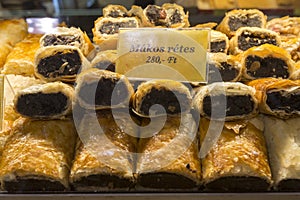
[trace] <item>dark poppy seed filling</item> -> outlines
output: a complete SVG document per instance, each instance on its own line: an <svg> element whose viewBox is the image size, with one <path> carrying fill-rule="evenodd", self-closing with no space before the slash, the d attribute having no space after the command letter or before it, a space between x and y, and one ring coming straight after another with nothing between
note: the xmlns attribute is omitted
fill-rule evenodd
<svg viewBox="0 0 300 200"><path fill-rule="evenodd" d="M256 16L254 17L249 14L242 16L233 16L229 17L228 24L231 31L235 31L239 29L237 28L244 27L261 27L262 25L261 18L258 16Z"/></svg>
<svg viewBox="0 0 300 200"><path fill-rule="evenodd" d="M81 67L82 63L79 53L76 51L71 51L73 52L65 53L59 52L54 55L49 56L42 59L40 61L37 67L38 69L38 73L48 78L54 78L62 76L75 75L77 74Z"/></svg>
<svg viewBox="0 0 300 200"><path fill-rule="evenodd" d="M192 180L186 177L181 175L164 172L160 172L156 173L150 173L140 174L137 181L138 184L146 188L163 189L191 189L196 187L196 183Z"/></svg>
<svg viewBox="0 0 300 200"><path fill-rule="evenodd" d="M154 114L165 114L163 113L172 114L177 114L183 112L185 112L188 106L186 105L190 105L190 104L189 100L185 94L177 92L178 91L172 91L164 89L159 90L155 88L152 88L144 97L141 104L140 108L141 114L148 115L149 115L150 108L156 113ZM154 104L158 104L160 105L165 109L157 108L157 109L150 106L156 105ZM181 108L182 107L180 105L186 106Z"/></svg>
<svg viewBox="0 0 300 200"><path fill-rule="evenodd" d="M205 96L203 100L203 110L206 115L210 117L217 118L222 118L224 113L224 109L226 109L225 111L225 115L228 116L236 116L247 115L253 112L254 107L254 103L252 97L249 95L235 95L225 96L224 94L220 94L220 95L213 96L213 98L210 97L212 96ZM212 116L212 111L214 112L214 116ZM221 113L217 111L222 110ZM223 101L226 99L226 102Z"/></svg>
<svg viewBox="0 0 300 200"><path fill-rule="evenodd" d="M182 17L179 11L176 9L172 15L170 17L170 23L172 24L181 23L182 21Z"/></svg>
<svg viewBox="0 0 300 200"><path fill-rule="evenodd" d="M250 33L246 31L245 30L238 38L238 48L244 51L245 51L250 48L255 46L259 46L265 44L271 44L277 46L278 46L278 44L275 36L266 35L262 33Z"/></svg>
<svg viewBox="0 0 300 200"><path fill-rule="evenodd" d="M300 179L286 179L281 181L280 181L278 185L277 184L277 189L282 192L299 192L300 190Z"/></svg>
<svg viewBox="0 0 300 200"><path fill-rule="evenodd" d="M106 106L117 105L124 102L128 97L129 96L129 92L127 87L124 82L120 81L116 78L112 78L106 79L107 78L102 78L98 81L97 81L90 83L89 84L85 83L81 86L79 93L79 97L88 104L91 105L102 106Z"/></svg>
<svg viewBox="0 0 300 200"><path fill-rule="evenodd" d="M266 192L270 186L270 184L265 180L261 178L257 177L246 177L240 176L242 177L229 176L231 177L225 177L217 179L205 185L205 191L212 192Z"/></svg>
<svg viewBox="0 0 300 200"><path fill-rule="evenodd" d="M238 69L235 68L231 65L226 62L222 62L220 63L222 67L218 68L212 63L208 65L209 67L208 77L208 81L209 83L227 81L231 81L235 79L238 75L239 73Z"/></svg>
<svg viewBox="0 0 300 200"><path fill-rule="evenodd" d="M136 28L137 26L137 25L136 21L132 20L129 20L125 22L109 22L111 21L103 22L103 23L99 30L102 34L113 34L118 33L120 28Z"/></svg>
<svg viewBox="0 0 300 200"><path fill-rule="evenodd" d="M70 45L75 42L79 43L80 45L80 38L79 36L67 35L56 35L48 34L50 35L46 35L43 40L44 42L44 46L61 45Z"/></svg>
<svg viewBox="0 0 300 200"><path fill-rule="evenodd" d="M115 72L115 64L108 60L104 60L99 62L93 67L100 69L105 70L106 70L110 71Z"/></svg>
<svg viewBox="0 0 300 200"><path fill-rule="evenodd" d="M39 92L39 93L21 95L18 99L16 106L17 111L21 114L26 116L33 117L46 117L55 115L63 113L66 110L68 102L69 99L64 94L60 92L56 93L49 93L47 94Z"/></svg>
<svg viewBox="0 0 300 200"><path fill-rule="evenodd" d="M300 91L297 92L299 93L293 93L289 95L286 95L279 91L275 91L277 92L267 92L267 97L266 102L270 109L274 111L283 111L287 113L299 112L300 110Z"/></svg>
<svg viewBox="0 0 300 200"><path fill-rule="evenodd" d="M210 52L214 53L221 52L225 53L226 47L226 41L222 40L224 41L220 41L212 42L210 44Z"/></svg>
<svg viewBox="0 0 300 200"><path fill-rule="evenodd" d="M74 189L75 190L82 190L80 189L87 191L91 190L94 191L94 188L92 187L107 189L117 189L128 188L132 187L133 183L134 182L130 179L124 178L118 176L106 174L93 174L95 175L91 175L84 177L77 181L72 184L72 186Z"/></svg>
<svg viewBox="0 0 300 200"><path fill-rule="evenodd" d="M279 58L272 57L270 56L262 58L258 56L248 56L245 61L245 65L247 70L247 74L248 74L253 77L258 78L272 77L277 78L285 78L285 79L289 77L289 72L287 63L283 60Z"/></svg>
<svg viewBox="0 0 300 200"><path fill-rule="evenodd" d="M115 10L111 10L109 14L108 13L108 17L118 18L119 17L126 17L127 16L126 13L120 12L122 11Z"/></svg>
<svg viewBox="0 0 300 200"><path fill-rule="evenodd" d="M166 18L166 14L165 10L161 8L154 5L149 5L147 8L146 15L150 22L156 25L156 26L160 25L164 25L160 22L161 19L165 19Z"/></svg>
<svg viewBox="0 0 300 200"><path fill-rule="evenodd" d="M48 192L46 191L53 192L61 192L65 190L66 190L65 186L61 184L61 183L57 181L45 180L41 179L38 177L35 179L31 178L27 178L17 177L17 180L13 181L4 181L4 187L7 191L12 193L37 192Z"/></svg>

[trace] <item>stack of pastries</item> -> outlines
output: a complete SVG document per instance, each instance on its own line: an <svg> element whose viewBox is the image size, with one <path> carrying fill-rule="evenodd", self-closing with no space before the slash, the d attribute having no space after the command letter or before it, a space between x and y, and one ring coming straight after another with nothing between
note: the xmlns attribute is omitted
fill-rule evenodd
<svg viewBox="0 0 300 200"><path fill-rule="evenodd" d="M228 11L220 23L211 22L190 26L189 15L180 5L167 3L161 6L150 5L143 9L135 5L129 10L119 5L109 5L103 8L103 15L95 21L91 39L78 27L59 27L53 32L40 35L27 32L27 24L22 20L8 20L0 21L0 34L10 32L5 24L12 23L19 32L11 42L5 36L5 50L0 60L1 72L9 82L5 87L4 127L0 133L0 172L1 190L11 192L51 192L66 191L89 192L132 191L137 192L151 191L170 192L177 191L240 192L299 191L300 179L298 125L300 110L300 80L299 31L297 31L300 20L296 17L286 17L269 20L262 11L255 9L237 9ZM197 85L164 79L135 81L124 75L115 72L115 64L118 58L117 47L119 28L142 28L140 27L189 28L207 28L211 30L207 67L207 85Z"/></svg>

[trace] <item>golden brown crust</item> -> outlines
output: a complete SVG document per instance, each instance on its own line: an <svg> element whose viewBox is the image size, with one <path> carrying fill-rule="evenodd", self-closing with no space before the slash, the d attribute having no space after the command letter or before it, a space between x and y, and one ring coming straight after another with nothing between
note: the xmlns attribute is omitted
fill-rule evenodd
<svg viewBox="0 0 300 200"><path fill-rule="evenodd" d="M186 14L183 7L177 4L173 3L166 3L162 5L162 9L164 9L166 13L166 19L165 23L167 27L174 28L181 28L188 27L190 26L189 19L189 15L188 11ZM181 17L178 19L174 19L179 16Z"/></svg>
<svg viewBox="0 0 300 200"><path fill-rule="evenodd" d="M90 68L90 63L83 54L77 47L71 46L62 45L59 45L55 46L49 46L41 48L39 48L35 55L35 61L34 59L35 69L35 76L43 80L48 82L57 81L70 82L74 82L77 76L77 73L68 75L56 75L53 71L49 71L49 77L44 76L44 75L39 72L38 66L42 59L47 59L45 58L53 57L57 55L61 55L71 53L78 53L81 63L80 69L78 69L78 73L87 69ZM60 70L64 71L64 69L67 63L66 62L60 66ZM58 73L58 70L54 71ZM75 66L70 66L73 67Z"/></svg>
<svg viewBox="0 0 300 200"><path fill-rule="evenodd" d="M202 160L203 174L203 180L205 184L209 183L220 178L229 177L257 177L262 179L271 184L271 173L268 159L267 150L263 134L263 131L260 126L255 126L258 120L254 123L248 119L243 121L225 122L222 132L217 141ZM201 117L200 128L200 140L202 146L203 144L211 121ZM263 126L261 119L259 119L260 124ZM221 187L227 187L225 185Z"/></svg>
<svg viewBox="0 0 300 200"><path fill-rule="evenodd" d="M136 150L137 138L133 137L133 136L138 134L136 127L131 124L131 118L120 112L112 112L109 110L98 112L97 116L85 115L79 127L78 132L81 140L78 140L77 144L76 153L71 171L70 178L71 184L75 184L82 179L89 176L98 175L116 176L122 179L127 179L133 182L134 180L133 173L134 167L133 154ZM113 182L103 187L106 189L119 189L117 188L110 188L115 186ZM95 186L95 190L101 190L101 186ZM89 190L88 185L85 189Z"/></svg>
<svg viewBox="0 0 300 200"><path fill-rule="evenodd" d="M17 112L25 117L34 118L40 118L57 119L64 118L71 113L72 108L72 104L74 97L74 88L69 85L65 84L61 82L51 82L49 83L33 85L29 87L19 91L18 92L14 98L14 103L16 112ZM66 103L65 107L63 109L60 113L50 114L46 116L37 114L38 115L31 115L33 116L25 115L23 111L19 111L25 108L19 107L19 102L22 97L26 95L30 95L41 94L46 95L53 94L57 94L60 93L64 95L65 99L66 102L57 102L58 104L62 103L60 104ZM26 102L26 104L29 108L31 103L35 104L35 102L30 102ZM56 106L60 107L59 105Z"/></svg>
<svg viewBox="0 0 300 200"><path fill-rule="evenodd" d="M279 92L284 96L291 96L300 92L300 81L298 80L293 81L293 80L284 79L268 78L263 78L265 79L260 79L254 80L248 83L248 85L255 88L256 90L256 96L259 102L259 106L260 112L267 114L273 115L277 117L283 118L287 118L293 116L299 116L300 112L296 110L290 111L290 112L284 108L271 109L268 104L267 101L267 93L272 92Z"/></svg>
<svg viewBox="0 0 300 200"><path fill-rule="evenodd" d="M7 57L5 64L3 68L2 73L7 74L13 74L27 76L34 76L34 59L36 51L38 50L40 46L39 41L42 35L38 34L28 34L23 40L15 45L12 50Z"/></svg>
<svg viewBox="0 0 300 200"><path fill-rule="evenodd" d="M177 117L171 117L169 116L165 119L158 118L150 120L152 126L142 130L140 139L138 145L138 152L137 171L138 175L162 173L171 174L181 176L189 179L195 183L194 188L200 183L201 177L201 167L198 156L198 151L197 138L194 134L196 130L196 126L194 121L190 115L184 115L183 118ZM161 120L166 120L162 128L156 126L156 123L160 124ZM151 137L145 137L150 135L151 133Z"/></svg>
<svg viewBox="0 0 300 200"><path fill-rule="evenodd" d="M229 45L229 49L230 53L235 55L238 54L242 53L246 50L241 49L240 45L244 44L238 41L240 41L239 37L245 37L242 35L247 35L247 38L244 39L249 42L252 42L248 39L253 38L258 43L254 46L258 46L262 45L264 40L270 39L272 41L267 41L267 43L272 42L272 44L276 46L280 46L281 44L281 40L279 36L280 35L275 32L264 28L252 27L242 27L237 30L235 34L230 40Z"/></svg>
<svg viewBox="0 0 300 200"><path fill-rule="evenodd" d="M91 68L79 74L76 81L75 94L76 101L83 107L87 109L106 109L111 107L116 108L125 107L129 105L130 99L134 92L134 90L131 84L127 78L123 75L113 72L105 70L101 70L96 68ZM95 106L96 103L90 103L84 100L82 96L81 97L81 92L85 92L83 90L85 85L89 85L96 84L101 81L105 81L108 80L111 82L111 87L103 88L105 86L95 86L89 95L92 98L97 96L96 89L100 91L101 94L102 98L111 97L112 93L115 88L115 84L119 85L119 89L123 83L124 85L123 91L119 92L115 91L115 95L119 95L119 93L123 93L121 99L115 99L118 101L117 104L109 105L100 104ZM105 90L106 90L106 93L101 93Z"/></svg>
<svg viewBox="0 0 300 200"><path fill-rule="evenodd" d="M197 28L208 28L212 29L216 27L218 24L219 23L213 22L206 22L208 23L197 24L194 26L192 27Z"/></svg>
<svg viewBox="0 0 300 200"><path fill-rule="evenodd" d="M245 79L252 80L258 78L267 78L265 77L256 77L251 74L259 69L264 67L264 65L262 65L258 62L254 62L253 65L252 64L248 70L246 66L246 61L248 57L258 57L262 59L270 57L273 58L281 59L285 64L282 68L282 70L286 70L287 72L287 77L281 77L284 78L289 78L291 75L295 70L294 62L292 60L290 55L285 49L269 44L264 44L262 45L257 47L253 47L247 50L242 54L241 55L241 60L243 71L243 76ZM271 73L269 76L272 77Z"/></svg>
<svg viewBox="0 0 300 200"><path fill-rule="evenodd" d="M266 27L266 28L274 31L279 33L283 40L285 39L298 37L300 33L300 27L299 29L300 21L300 17L295 17L283 16L285 17L271 19L271 20L267 22Z"/></svg>
<svg viewBox="0 0 300 200"><path fill-rule="evenodd" d="M300 37L295 37L297 38L293 38L288 40L284 42L282 42L281 47L289 52L293 61L298 62L300 61Z"/></svg>
<svg viewBox="0 0 300 200"><path fill-rule="evenodd" d="M103 15L103 17L115 17L113 18L122 17L127 17L128 13L128 11L125 7L121 5L116 5L110 4L106 6L102 9Z"/></svg>
<svg viewBox="0 0 300 200"><path fill-rule="evenodd" d="M8 140L2 155L0 172L1 182L12 182L17 180L15 179L30 179L54 181L60 182L64 187L69 188L68 178L69 170L71 166L76 138L75 129L73 123L69 120L32 121L31 119L20 118L14 127L12 136Z"/></svg>
<svg viewBox="0 0 300 200"><path fill-rule="evenodd" d="M263 14L264 13L259 10L255 9L233 9L235 10L228 11L225 15L225 16L222 20L217 27L217 30L222 32L224 33L230 38L235 35L236 30L241 27L247 25L242 25L235 27L235 29L230 28L229 19L232 17L236 18L237 20L241 19L239 20L252 19L250 18L258 17L258 23L257 27L264 28L266 25L267 20L267 16ZM242 23L240 24L244 24L246 23Z"/></svg>

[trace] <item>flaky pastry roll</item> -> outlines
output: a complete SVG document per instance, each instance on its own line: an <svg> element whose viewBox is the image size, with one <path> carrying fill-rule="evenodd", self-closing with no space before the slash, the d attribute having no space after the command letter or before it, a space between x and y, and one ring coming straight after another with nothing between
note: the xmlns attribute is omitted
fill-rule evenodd
<svg viewBox="0 0 300 200"><path fill-rule="evenodd" d="M241 119L249 118L253 117L258 114L258 102L255 96L255 89L242 83L238 82L217 82L201 87L196 93L193 99L193 105L196 110L204 117L216 120L222 120L229 121Z"/></svg>
<svg viewBox="0 0 300 200"><path fill-rule="evenodd" d="M222 53L227 53L227 52L229 48L229 40L227 36L223 33L218 31L212 30L210 32L210 52L213 53L221 52Z"/></svg>
<svg viewBox="0 0 300 200"><path fill-rule="evenodd" d="M110 4L106 6L102 9L103 15L103 17L111 17L115 18L122 17L128 17L128 11L126 7L125 9L125 7L121 5L116 5Z"/></svg>
<svg viewBox="0 0 300 200"><path fill-rule="evenodd" d="M118 58L117 50L105 50L107 51L102 51L98 52L94 58L91 62L91 67L92 67L96 68L110 71L115 72L115 69L116 61Z"/></svg>

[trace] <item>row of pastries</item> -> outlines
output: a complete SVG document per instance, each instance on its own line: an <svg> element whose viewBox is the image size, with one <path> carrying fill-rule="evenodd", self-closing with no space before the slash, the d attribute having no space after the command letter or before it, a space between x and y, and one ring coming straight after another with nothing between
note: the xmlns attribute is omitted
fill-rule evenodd
<svg viewBox="0 0 300 200"><path fill-rule="evenodd" d="M110 5L103 9L103 15L95 21L93 42L78 28L59 27L56 32L42 35L28 34L20 37L20 42L14 44L4 63L2 72L9 80L13 98L5 107L5 127L1 134L0 180L3 191L15 192L48 191L180 191L244 192L278 190L285 191L299 191L299 146L297 122L300 111L298 104L300 81L290 79L296 72L296 60L292 59L289 51L284 49L278 41L289 41L298 37L296 32L285 31L285 20L292 20L296 27L296 18L280 18L276 24L281 28L275 27L259 10L236 10L227 13L223 20L212 33L211 48L208 77L209 84L195 88L176 81L168 80L158 80L146 81L136 85L123 75L114 72L114 65L117 55L115 47L119 27L189 27L188 16L181 7L175 4L166 4L162 6L151 5L144 9L134 6L129 11L122 6ZM214 22L195 26L215 28ZM254 46L247 49L243 48L243 39ZM234 77L225 81L225 77L231 76L233 70ZM160 104L164 109L152 105ZM225 38L225 43L217 39ZM247 26L240 29L236 26Z"/></svg>

